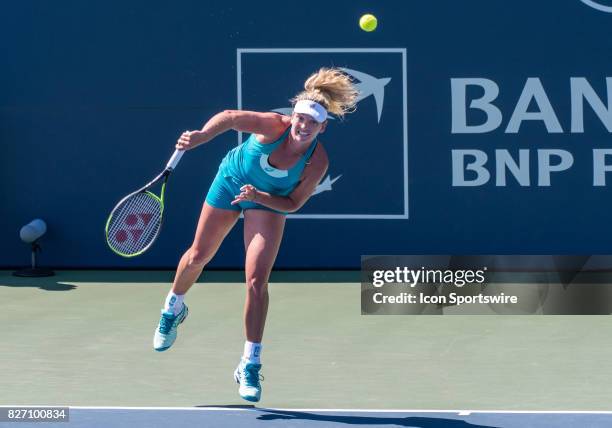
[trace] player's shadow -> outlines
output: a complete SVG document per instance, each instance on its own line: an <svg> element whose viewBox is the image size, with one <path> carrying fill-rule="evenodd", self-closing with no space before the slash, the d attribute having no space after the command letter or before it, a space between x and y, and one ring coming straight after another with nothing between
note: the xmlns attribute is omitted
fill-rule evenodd
<svg viewBox="0 0 612 428"><path fill-rule="evenodd" d="M340 423L354 425L390 425L419 428L499 428L488 425L484 425L472 424L462 420L445 418L413 416L401 417L358 416L345 416L304 412L261 409L260 410L267 413L257 417L258 420L267 421L276 421L303 420L317 422L327 422Z"/></svg>
<svg viewBox="0 0 612 428"><path fill-rule="evenodd" d="M76 289L77 286L63 282L55 276L47 277L30 278L24 277L16 277L11 275L7 275L0 278L0 286L22 288L29 288L33 287L48 291L70 291Z"/></svg>

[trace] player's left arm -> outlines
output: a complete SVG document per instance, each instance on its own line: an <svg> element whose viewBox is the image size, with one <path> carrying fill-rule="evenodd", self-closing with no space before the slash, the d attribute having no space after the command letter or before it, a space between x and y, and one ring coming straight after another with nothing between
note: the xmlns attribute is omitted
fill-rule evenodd
<svg viewBox="0 0 612 428"><path fill-rule="evenodd" d="M248 201L252 201L278 211L289 212L294 212L300 209L312 195L318 184L326 173L329 163L327 153L320 142L312 155L309 162L304 169L299 183L290 195L286 196L278 196L257 190L251 185L247 184L241 188L241 194L237 196L233 203L237 203L244 200Z"/></svg>

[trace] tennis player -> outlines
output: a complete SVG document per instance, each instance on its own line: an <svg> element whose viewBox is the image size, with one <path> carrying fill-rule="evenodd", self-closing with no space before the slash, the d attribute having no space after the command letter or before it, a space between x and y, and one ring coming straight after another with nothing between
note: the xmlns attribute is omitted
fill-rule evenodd
<svg viewBox="0 0 612 428"><path fill-rule="evenodd" d="M316 137L325 131L329 112L339 117L354 110L358 92L347 75L337 69L322 68L305 81L305 90L292 99L293 112L290 117L275 113L227 110L213 116L200 131L183 132L176 146L180 150L190 150L231 129L251 134L245 142L232 150L223 159L205 200L191 247L183 255L178 266L172 289L167 296L154 337L154 350L163 351L171 347L177 336L177 327L188 316L188 309L184 302L184 296L215 254L223 240L236 223L240 213L244 213L244 228L246 292L244 319L246 338L243 355L234 374L242 399L259 402L261 394L260 373L261 365L262 339L268 306L268 280L281 243L287 213L298 211L310 197L328 168L328 159L325 149Z"/></svg>

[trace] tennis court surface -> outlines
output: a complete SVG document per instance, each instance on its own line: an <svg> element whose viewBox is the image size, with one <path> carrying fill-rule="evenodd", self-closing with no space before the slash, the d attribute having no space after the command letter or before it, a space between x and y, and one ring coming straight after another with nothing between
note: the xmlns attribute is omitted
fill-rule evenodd
<svg viewBox="0 0 612 428"><path fill-rule="evenodd" d="M147 427L180 426L224 427L229 426L239 428L258 427L346 427L351 425L372 427L457 428L520 428L529 427L540 428L607 427L612 424L612 412L605 413L589 412L585 413L573 412L516 412L426 411L418 410L410 411L391 410L387 411L310 409L296 410L292 409L246 408L93 408L80 407L70 409L70 421L62 423L45 423L45 426L62 428L67 426L75 428L96 427ZM40 426L39 423L19 423L19 427Z"/></svg>
<svg viewBox="0 0 612 428"><path fill-rule="evenodd" d="M326 426L489 427L612 426L609 401L612 396L612 320L605 316L361 316L359 272L274 272L270 286L271 299L262 357L264 379L262 400L255 409L239 398L232 374L240 356L243 342L242 309L244 294L242 272L206 272L187 297L191 315L179 329L179 338L172 349L161 354L152 351L152 336L159 317L160 306L170 285L173 272L58 271L56 277L32 279L11 277L11 271L1 271L0 276L3 309L0 313L4 344L0 362L4 374L0 394L1 406L71 406L69 426L241 426Z"/></svg>

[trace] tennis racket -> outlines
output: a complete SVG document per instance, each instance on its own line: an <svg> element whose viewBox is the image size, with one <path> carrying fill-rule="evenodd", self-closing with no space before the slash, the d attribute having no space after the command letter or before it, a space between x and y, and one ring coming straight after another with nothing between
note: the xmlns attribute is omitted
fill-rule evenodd
<svg viewBox="0 0 612 428"><path fill-rule="evenodd" d="M185 151L176 150L168 162L165 169L156 177L140 189L128 195L119 201L110 214L107 221L105 230L107 243L111 250L122 257L132 257L140 255L150 248L159 234L161 228L164 210L164 198L166 184L170 175L179 162ZM161 191L159 196L150 191L151 187L162 181Z"/></svg>

